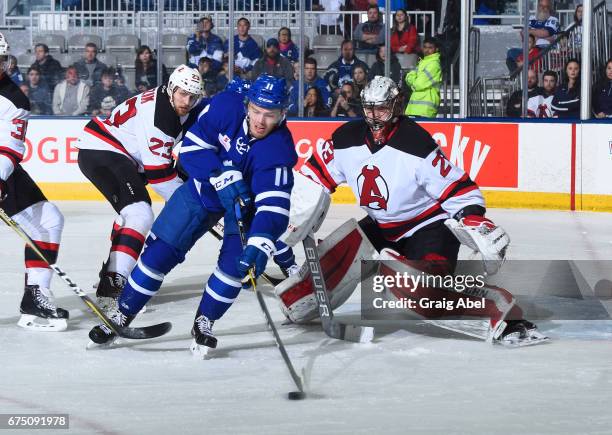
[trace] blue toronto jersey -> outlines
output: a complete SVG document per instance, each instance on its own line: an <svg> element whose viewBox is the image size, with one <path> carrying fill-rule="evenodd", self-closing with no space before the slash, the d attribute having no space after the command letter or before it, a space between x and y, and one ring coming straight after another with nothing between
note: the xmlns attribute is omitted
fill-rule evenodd
<svg viewBox="0 0 612 435"><path fill-rule="evenodd" d="M185 135L180 154L180 161L190 178L188 182L193 186L192 192L199 197L204 207L211 211L223 211L222 207L216 192L209 181L212 172L230 165L241 171L243 178L253 194L255 206L255 212L249 231L249 236L265 236L274 241L285 231L289 220L290 195L293 184L292 169L298 161L292 136L284 121L266 137L262 139L251 138L249 134L243 95L228 90L213 97L209 104L200 114L197 120Z"/></svg>
<svg viewBox="0 0 612 435"><path fill-rule="evenodd" d="M199 39L195 34L188 38L186 47L189 54L190 55L189 62L193 67L197 69L200 58L204 57L208 57L212 62L213 69L218 70L221 68L221 64L224 48L222 39L218 36L212 33L211 32L208 38L200 37Z"/></svg>

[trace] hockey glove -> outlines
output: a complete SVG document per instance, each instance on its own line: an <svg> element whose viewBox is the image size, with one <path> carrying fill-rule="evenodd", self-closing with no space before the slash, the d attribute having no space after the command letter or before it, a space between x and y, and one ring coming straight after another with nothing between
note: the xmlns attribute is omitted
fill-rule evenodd
<svg viewBox="0 0 612 435"><path fill-rule="evenodd" d="M462 218L458 221L454 219L448 219L444 222L462 244L481 254L485 271L490 275L494 274L499 270L505 259L506 251L510 243L510 239L504 229L496 225L490 220L483 216L475 215L469 215Z"/></svg>
<svg viewBox="0 0 612 435"><path fill-rule="evenodd" d="M226 209L225 220L225 232L228 234L238 234L235 211L235 204L240 198L245 206L245 210L249 209L252 203L251 193L249 188L243 179L240 171L236 168L232 166L227 166L220 170L214 171L209 179L210 183L216 191L222 205Z"/></svg>
<svg viewBox="0 0 612 435"><path fill-rule="evenodd" d="M8 188L6 181L0 179L0 203L5 200L7 196Z"/></svg>
<svg viewBox="0 0 612 435"><path fill-rule="evenodd" d="M265 270L267 262L270 257L274 252L274 243L269 238L260 236L253 236L248 239L247 245L238 260L238 270L242 276L246 276L249 270L253 268L256 277L260 276Z"/></svg>

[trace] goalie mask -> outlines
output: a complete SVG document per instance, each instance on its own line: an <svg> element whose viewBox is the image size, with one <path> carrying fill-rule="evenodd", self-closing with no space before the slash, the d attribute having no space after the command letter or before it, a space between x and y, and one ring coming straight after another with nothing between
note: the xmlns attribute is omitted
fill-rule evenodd
<svg viewBox="0 0 612 435"><path fill-rule="evenodd" d="M386 143L389 132L400 114L401 109L399 99L399 89L393 80L387 77L379 76L375 76L366 86L361 93L361 97L365 120L371 130L377 145L381 145Z"/></svg>

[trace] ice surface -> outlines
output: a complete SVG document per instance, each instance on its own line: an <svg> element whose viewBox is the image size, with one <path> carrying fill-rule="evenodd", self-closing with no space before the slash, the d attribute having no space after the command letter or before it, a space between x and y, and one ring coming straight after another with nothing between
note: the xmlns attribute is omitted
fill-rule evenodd
<svg viewBox="0 0 612 435"><path fill-rule="evenodd" d="M6 227L0 227L0 396L0 413L70 413L70 434L367 434L380 433L505 434L538 433L563 434L612 433L612 321L542 321L539 326L554 339L550 344L510 350L493 346L418 322L402 329L380 323L373 343L364 345L327 339L316 324L308 327L280 326L279 330L297 369L305 373L311 397L303 401L288 401L285 394L294 388L259 309L254 294L244 291L224 318L214 326L220 342L208 361L194 360L188 351L191 325L204 282L215 263L219 242L205 235L184 263L168 276L161 291L135 326L171 320L175 328L166 336L145 342L124 341L111 350L85 350L88 331L96 322L58 278L52 283L59 304L70 310L69 330L62 333L33 333L16 327L23 283L22 242ZM609 214L506 210L490 210L489 217L506 228L512 239L511 259L612 259L612 220ZM90 289L108 249L113 213L107 203L59 202L67 221L58 263L84 288ZM349 216L363 216L355 206L333 206L319 235L324 236ZM359 321L359 298L358 291L339 311L342 317ZM278 325L284 319L274 299L265 298Z"/></svg>

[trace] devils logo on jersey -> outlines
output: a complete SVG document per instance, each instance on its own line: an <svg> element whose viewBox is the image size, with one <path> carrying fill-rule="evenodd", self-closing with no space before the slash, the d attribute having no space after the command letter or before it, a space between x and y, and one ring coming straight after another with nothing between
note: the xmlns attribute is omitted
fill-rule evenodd
<svg viewBox="0 0 612 435"><path fill-rule="evenodd" d="M365 206L374 210L387 210L387 204L389 197L389 192L387 184L385 180L381 175L380 170L378 167L371 165L367 165L362 168L361 173L357 179L358 188L359 190L360 206Z"/></svg>

